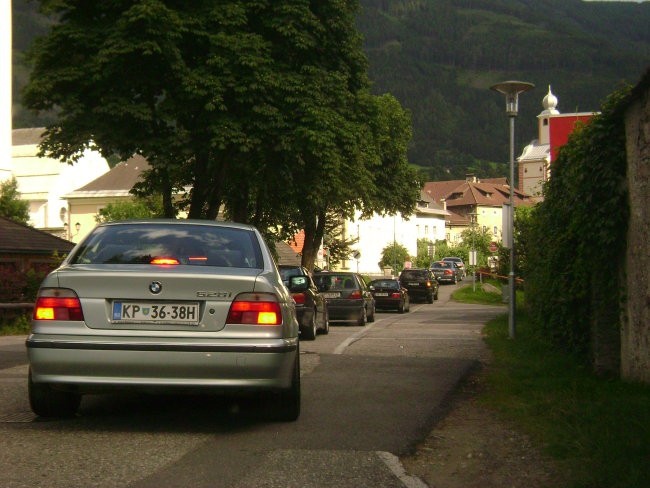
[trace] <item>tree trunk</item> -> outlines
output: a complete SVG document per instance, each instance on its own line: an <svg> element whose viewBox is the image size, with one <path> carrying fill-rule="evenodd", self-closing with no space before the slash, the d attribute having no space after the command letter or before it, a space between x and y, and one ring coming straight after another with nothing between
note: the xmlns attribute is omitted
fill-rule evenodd
<svg viewBox="0 0 650 488"><path fill-rule="evenodd" d="M312 213L308 215L303 214L303 225L305 236L302 252L301 264L310 271L313 271L315 264L316 257L322 241L324 233L326 218L324 209L316 214Z"/></svg>

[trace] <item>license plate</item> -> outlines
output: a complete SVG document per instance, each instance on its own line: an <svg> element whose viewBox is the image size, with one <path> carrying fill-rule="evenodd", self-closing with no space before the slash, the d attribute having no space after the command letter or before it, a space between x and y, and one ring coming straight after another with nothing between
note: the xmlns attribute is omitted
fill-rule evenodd
<svg viewBox="0 0 650 488"><path fill-rule="evenodd" d="M327 299L338 298L340 297L340 292L324 292L326 293L322 293L322 296Z"/></svg>
<svg viewBox="0 0 650 488"><path fill-rule="evenodd" d="M376 291L375 296L383 297L387 297L388 295L388 293L384 292L377 292Z"/></svg>
<svg viewBox="0 0 650 488"><path fill-rule="evenodd" d="M112 322L117 323L147 323L170 324L198 325L199 321L199 306L198 302L185 302L181 303L161 302L156 303L146 302L129 302L113 301L112 318Z"/></svg>

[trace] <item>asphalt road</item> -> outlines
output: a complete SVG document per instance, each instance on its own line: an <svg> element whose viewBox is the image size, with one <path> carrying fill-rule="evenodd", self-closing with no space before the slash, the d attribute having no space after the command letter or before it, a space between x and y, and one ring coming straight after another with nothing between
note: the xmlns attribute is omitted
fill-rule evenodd
<svg viewBox="0 0 650 488"><path fill-rule="evenodd" d="M459 382L486 353L480 334L483 323L506 310L502 308L459 304L448 300L454 286L441 286L440 300L432 304L412 304L410 314L378 313L376 321L366 327L333 325L329 335L301 343L301 367L303 400L301 417L294 423L269 422L265 417L266 404L258 400L233 400L204 397L109 395L84 397L78 418L45 422L31 415L27 399L24 337L0 338L0 486L4 488L20 487L118 487L141 488L193 487L374 488L424 488L426 484L404 472L398 457L412 452L443 413L445 400Z"/></svg>

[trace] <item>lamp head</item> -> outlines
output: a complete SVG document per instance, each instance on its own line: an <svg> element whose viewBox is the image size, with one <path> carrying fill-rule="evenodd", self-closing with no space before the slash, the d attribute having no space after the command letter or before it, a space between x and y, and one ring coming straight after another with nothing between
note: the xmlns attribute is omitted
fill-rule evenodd
<svg viewBox="0 0 650 488"><path fill-rule="evenodd" d="M516 116L518 112L518 95L535 87L534 84L526 82L516 81L506 81L504 82L498 83L490 87L490 89L496 91L505 95L506 99L506 113L510 116Z"/></svg>

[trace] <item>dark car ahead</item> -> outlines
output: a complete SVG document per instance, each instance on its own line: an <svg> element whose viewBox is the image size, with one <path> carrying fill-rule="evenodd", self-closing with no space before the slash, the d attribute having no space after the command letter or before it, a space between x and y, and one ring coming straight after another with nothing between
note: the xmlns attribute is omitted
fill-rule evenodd
<svg viewBox="0 0 650 488"><path fill-rule="evenodd" d="M375 301L370 290L363 279L359 274L350 272L333 272L323 271L314 273L314 280L322 295L326 299L328 314L330 322L354 322L358 325L363 326L368 322L373 322L375 318Z"/></svg>
<svg viewBox="0 0 650 488"><path fill-rule="evenodd" d="M447 262L453 262L460 271L459 279L462 280L466 275L466 270L463 259L459 257L445 257L441 260Z"/></svg>
<svg viewBox="0 0 650 488"><path fill-rule="evenodd" d="M303 340L314 340L317 333L325 334L329 334L329 322L325 300L320 293L311 276L307 269L301 266L283 265L279 265L278 268L284 284L289 289L296 304L296 312L300 330L300 338ZM295 280L291 281L291 277L303 277L305 280Z"/></svg>
<svg viewBox="0 0 650 488"><path fill-rule="evenodd" d="M412 301L419 300L429 303L433 303L433 301L438 299L438 283L431 270L424 268L409 268L402 271L399 277L400 282L408 291L409 296Z"/></svg>
<svg viewBox="0 0 650 488"><path fill-rule="evenodd" d="M459 268L453 262L445 261L440 261L432 263L431 268L438 282L443 283L449 283L456 284L460 279L461 272Z"/></svg>
<svg viewBox="0 0 650 488"><path fill-rule="evenodd" d="M296 420L300 412L300 376L298 327L294 301L282 281L273 258L261 234L252 226L213 221L151 219L100 224L75 247L59 268L50 273L41 284L34 307L31 332L26 342L29 363L28 392L31 409L41 417L66 417L75 415L84 394L122 390L162 393L196 392L221 394L248 391L268 393L273 404L267 411L274 419Z"/></svg>
<svg viewBox="0 0 650 488"><path fill-rule="evenodd" d="M410 301L407 288L406 290L397 279L386 278L371 281L368 285L375 299L375 305L377 309L392 309L396 310L400 313L408 312L410 308Z"/></svg>

